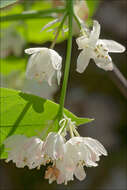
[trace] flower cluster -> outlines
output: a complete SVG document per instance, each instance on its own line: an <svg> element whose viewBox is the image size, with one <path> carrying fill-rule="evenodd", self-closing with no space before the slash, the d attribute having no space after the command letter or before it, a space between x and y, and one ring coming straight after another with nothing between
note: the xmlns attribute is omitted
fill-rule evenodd
<svg viewBox="0 0 127 190"><path fill-rule="evenodd" d="M7 138L4 143L7 151L8 151L8 157L7 162L11 160L15 163L17 167L22 168L27 165L29 169L35 168L39 169L41 165L49 165L45 173L45 179L49 179L49 183L55 181L59 184L67 184L67 182L73 180L75 175L77 179L81 180L85 179L86 175L84 170L84 166L89 167L96 167L98 164L95 162L99 161L101 155L107 155L107 152L101 143L94 139L89 137L81 137L76 129L75 123L71 121L72 120L66 117L59 122L61 127L58 133L54 132L50 132L44 141L37 137L33 137L29 138L23 135L14 135ZM70 131L71 138L66 142L65 136L67 131Z"/></svg>

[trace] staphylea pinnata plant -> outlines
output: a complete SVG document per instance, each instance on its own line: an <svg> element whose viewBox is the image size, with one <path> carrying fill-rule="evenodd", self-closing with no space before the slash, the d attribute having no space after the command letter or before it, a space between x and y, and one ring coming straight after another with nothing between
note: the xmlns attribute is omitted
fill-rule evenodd
<svg viewBox="0 0 127 190"><path fill-rule="evenodd" d="M26 106L21 113L20 117L13 126L12 130L4 137L3 141L4 147L4 151L8 153L8 154L2 158L6 158L6 162L13 161L19 169L26 166L30 169L40 169L42 165L46 166L48 164L47 168L45 172L44 178L49 180L49 184L55 181L59 184L66 184L75 177L80 181L85 179L86 175L84 167L96 167L101 155L107 156L107 152L103 145L97 140L90 137L82 137L78 132L78 125L92 121L92 119L84 118L79 118L74 115L64 108L64 104L65 100L71 61L72 38L73 34L79 32L76 41L79 50L81 50L77 59L76 71L83 74L91 59L93 59L96 65L100 68L106 71L110 71L114 69L112 59L109 54L110 52L115 53L121 53L125 51L125 47L117 42L112 40L100 39L101 26L97 20L93 20L92 27L88 27L86 20L88 17L88 8L86 2L78 0L76 1L72 0L68 0L63 2L65 7L62 13L58 14L56 19L46 24L42 29L43 30L53 31L55 36L54 40L49 48L45 47L38 47L25 49L26 54L30 55L26 70L26 78L34 80L41 84L45 80L49 86L53 85L52 80L54 76L57 78L58 85L62 84L60 100L58 105L48 100L46 100L27 94L20 92L15 92L3 90L4 97L7 92L6 98L14 97L16 101L15 109L19 108L18 105L24 105L24 100L21 99L29 100ZM68 38L67 49L64 74L61 70L62 66L62 57L53 49L60 33L63 35L68 31ZM35 114L32 107L27 116L31 121L32 128L28 128L29 122L28 124L25 120L21 121L26 111L30 108L31 104L38 103L37 105L40 109L43 101L44 106L44 110L42 110L42 115L40 115L40 110ZM69 133L69 141L65 136ZM37 134L36 129L37 129L42 133ZM60 79L63 74L63 80ZM53 26L57 23L57 27ZM6 125L10 125L10 123L6 123ZM18 129L22 126L22 130ZM41 117L40 123L38 122Z"/></svg>

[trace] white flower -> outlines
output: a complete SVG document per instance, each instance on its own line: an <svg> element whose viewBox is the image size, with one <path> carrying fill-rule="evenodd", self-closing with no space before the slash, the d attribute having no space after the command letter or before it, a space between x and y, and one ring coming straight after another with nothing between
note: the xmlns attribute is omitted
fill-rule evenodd
<svg viewBox="0 0 127 190"><path fill-rule="evenodd" d="M15 163L17 167L22 168L25 166L28 166L30 170L31 169L34 169L32 168L38 167L38 169L43 162L43 156L42 151L43 141L40 139L36 137L27 138L26 136L22 135L14 135L9 137L4 141L5 147L6 149L7 147L8 155L8 159L5 161L9 162L11 160Z"/></svg>
<svg viewBox="0 0 127 190"><path fill-rule="evenodd" d="M87 166L97 166L96 160L97 161L99 161L99 156L104 155L106 156L107 154L107 152L103 146L100 142L92 138L88 137L74 137L72 138L66 142L66 148L68 151L66 152L71 152L71 157L74 162L74 163L78 163L80 161L84 161L86 167Z"/></svg>
<svg viewBox="0 0 127 190"><path fill-rule="evenodd" d="M89 137L72 137L70 140L65 143L66 151L62 160L60 160L56 161L56 168L58 169L59 173L59 174L56 180L58 184L65 183L66 185L68 181L73 180L73 175L75 175L75 177L81 181L85 179L86 175L83 167L85 166L88 167L94 166L95 168L97 165L96 161L99 161L99 157L102 155L107 155L107 152L101 143L96 140Z"/></svg>
<svg viewBox="0 0 127 190"><path fill-rule="evenodd" d="M93 28L93 29L89 35L85 35L78 38L77 39L76 41L79 47L79 49L83 49L80 54L77 61L77 72L81 73L85 70L88 65L91 58L94 59L95 62L97 66L107 71L107 70L111 70L113 69L113 65L112 60L108 53L109 52L117 53L119 52L123 52L125 51L125 47L118 43L112 40L103 40L99 39L100 33L100 24L96 21L94 21Z"/></svg>
<svg viewBox="0 0 127 190"><path fill-rule="evenodd" d="M65 151L64 139L63 138L60 134L54 132L50 132L47 137L44 143L43 149L43 153L47 158L48 160L48 158L52 160L51 161L55 160L62 159Z"/></svg>
<svg viewBox="0 0 127 190"><path fill-rule="evenodd" d="M51 87L52 83L52 78L55 73L57 73L57 76L58 84L60 83L61 75L62 59L57 52L51 49L45 48L30 48L25 50L25 53L29 54L33 54L30 58L27 66L26 75L28 79L34 79L38 81L38 82L42 82L44 80L48 81L48 83Z"/></svg>

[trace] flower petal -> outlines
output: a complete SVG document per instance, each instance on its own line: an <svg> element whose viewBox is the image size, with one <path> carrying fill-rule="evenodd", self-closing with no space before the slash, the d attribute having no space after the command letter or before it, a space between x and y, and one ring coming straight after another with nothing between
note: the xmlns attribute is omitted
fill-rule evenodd
<svg viewBox="0 0 127 190"><path fill-rule="evenodd" d="M35 73L37 72L36 66L35 62L36 64L36 61L38 54L33 54L33 56L32 54L30 58L29 58L26 70L26 76L29 80L30 79L34 78Z"/></svg>
<svg viewBox="0 0 127 190"><path fill-rule="evenodd" d="M60 85L61 75L61 71L59 69L57 72L57 77L58 85Z"/></svg>
<svg viewBox="0 0 127 190"><path fill-rule="evenodd" d="M47 78L47 79L49 86L52 86L52 79L55 72L56 71L52 71L48 77Z"/></svg>
<svg viewBox="0 0 127 190"><path fill-rule="evenodd" d="M112 71L113 69L113 65L111 57L109 55L105 57L95 57L94 60L97 66L100 68L104 69L105 71L109 71L107 70Z"/></svg>
<svg viewBox="0 0 127 190"><path fill-rule="evenodd" d="M36 53L44 49L48 49L47 48L43 48L39 47L40 48L31 48L25 49L25 53L27 54L31 54Z"/></svg>
<svg viewBox="0 0 127 190"><path fill-rule="evenodd" d="M81 181L85 179L86 175L85 171L83 167L84 166L79 166L81 165L77 166L74 173L77 179L79 179Z"/></svg>
<svg viewBox="0 0 127 190"><path fill-rule="evenodd" d="M24 141L27 140L27 137L23 135L11 135L13 136L9 136L4 142L5 147L8 148L14 148L20 146L22 144L23 144Z"/></svg>
<svg viewBox="0 0 127 190"><path fill-rule="evenodd" d="M111 40L107 40L103 39L105 40L99 40L98 39L99 43L104 43L106 45L109 52L115 52L113 53L117 52L116 53L120 52L124 52L125 51L125 47L119 43L115 41Z"/></svg>
<svg viewBox="0 0 127 190"><path fill-rule="evenodd" d="M97 140L89 137L85 137L84 139L86 144L92 149L90 150L95 150L96 153L102 154L106 156L107 156L107 152L103 145Z"/></svg>
<svg viewBox="0 0 127 190"><path fill-rule="evenodd" d="M85 49L88 45L89 47L89 38L85 37L86 36L82 36L78 38L77 37L76 42L78 46L78 49Z"/></svg>
<svg viewBox="0 0 127 190"><path fill-rule="evenodd" d="M79 55L77 61L77 70L76 68L77 72L82 73L83 73L87 66L88 66L91 56L90 58L90 54L89 50L83 50Z"/></svg>
<svg viewBox="0 0 127 190"><path fill-rule="evenodd" d="M53 68L56 70L60 70L62 66L62 57L55 51L51 49L49 49L51 57Z"/></svg>
<svg viewBox="0 0 127 190"><path fill-rule="evenodd" d="M52 160L61 158L63 156L65 147L64 146L64 141L62 136L57 133L53 132L50 132L47 137L45 142L44 143L43 150L45 155L48 155Z"/></svg>
<svg viewBox="0 0 127 190"><path fill-rule="evenodd" d="M98 39L99 39L100 33L100 23L99 25L98 21L94 20L93 23L93 30L91 31L90 38L91 45L95 45Z"/></svg>

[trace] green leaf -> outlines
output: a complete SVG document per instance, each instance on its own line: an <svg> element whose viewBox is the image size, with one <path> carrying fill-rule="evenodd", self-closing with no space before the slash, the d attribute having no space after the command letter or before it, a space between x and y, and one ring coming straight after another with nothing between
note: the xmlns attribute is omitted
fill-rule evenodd
<svg viewBox="0 0 127 190"><path fill-rule="evenodd" d="M0 3L0 8L3 8L12 4L16 3L18 0L1 0Z"/></svg>
<svg viewBox="0 0 127 190"><path fill-rule="evenodd" d="M58 131L58 121L56 120L55 119L57 115L59 107L59 105L49 100L44 99L33 95L24 93L20 91L13 90L4 88L1 88L0 100L1 106L0 112L1 118L0 128L1 140L1 158L6 158L6 154L4 150L4 148L2 144L5 139L9 136L15 134L23 134L30 137L31 136L40 135L40 137L45 138L47 135L49 131ZM92 121L92 119L86 118L81 118L76 116L70 112L66 109L64 109L64 114L65 112L66 116L72 119L72 121L75 121L77 126L83 124L87 123Z"/></svg>

